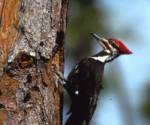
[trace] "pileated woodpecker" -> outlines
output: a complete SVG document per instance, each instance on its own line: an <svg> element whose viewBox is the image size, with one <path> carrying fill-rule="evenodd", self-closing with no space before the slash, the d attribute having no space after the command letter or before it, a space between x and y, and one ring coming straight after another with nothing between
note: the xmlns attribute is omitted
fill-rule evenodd
<svg viewBox="0 0 150 125"><path fill-rule="evenodd" d="M91 119L94 113L97 103L98 96L100 91L102 78L103 74L104 66L106 63L111 61L117 57L124 54L131 54L132 52L120 41L116 39L109 39L101 38L97 35L95 33L91 33L94 38L98 41L103 48L104 49L100 52L92 56L82 59L72 70L68 76L65 86L69 95L70 95L71 101L70 115L68 119L65 124L66 125L89 125Z"/></svg>

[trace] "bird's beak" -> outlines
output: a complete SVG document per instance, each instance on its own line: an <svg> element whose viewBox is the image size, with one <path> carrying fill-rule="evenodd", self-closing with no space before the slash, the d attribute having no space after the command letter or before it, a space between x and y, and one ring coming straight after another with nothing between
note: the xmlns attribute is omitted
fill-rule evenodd
<svg viewBox="0 0 150 125"><path fill-rule="evenodd" d="M108 40L107 39L100 37L96 34L95 33L91 33L91 34L98 42L104 49L107 49L106 44L107 46Z"/></svg>

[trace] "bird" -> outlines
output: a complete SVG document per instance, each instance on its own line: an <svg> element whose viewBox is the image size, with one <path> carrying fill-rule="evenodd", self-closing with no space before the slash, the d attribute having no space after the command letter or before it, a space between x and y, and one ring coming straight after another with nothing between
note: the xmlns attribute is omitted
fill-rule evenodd
<svg viewBox="0 0 150 125"><path fill-rule="evenodd" d="M71 103L69 114L70 114L67 120L66 121L65 125L89 125L96 108L99 94L102 87L102 79L104 71L104 65L112 61L121 55L128 55L133 53L119 40L115 38L109 38L107 39L99 36L95 33L91 33L91 34L102 47L103 49L99 52L91 56L86 57L79 61L71 71L68 76L66 80L66 84L64 86L68 93L70 97Z"/></svg>

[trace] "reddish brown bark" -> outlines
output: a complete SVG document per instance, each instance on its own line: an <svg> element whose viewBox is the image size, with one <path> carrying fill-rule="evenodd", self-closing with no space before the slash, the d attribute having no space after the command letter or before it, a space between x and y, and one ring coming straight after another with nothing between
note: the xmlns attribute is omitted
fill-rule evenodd
<svg viewBox="0 0 150 125"><path fill-rule="evenodd" d="M0 124L15 125L60 125L62 121L61 122L62 100L63 88L58 82L58 78L54 72L63 71L63 44L64 36L66 28L66 23L68 0L4 0L0 0L0 66Z"/></svg>

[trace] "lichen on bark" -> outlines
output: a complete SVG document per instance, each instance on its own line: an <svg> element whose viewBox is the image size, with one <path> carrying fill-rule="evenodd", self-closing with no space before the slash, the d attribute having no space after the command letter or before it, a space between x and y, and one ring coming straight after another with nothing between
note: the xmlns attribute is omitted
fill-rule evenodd
<svg viewBox="0 0 150 125"><path fill-rule="evenodd" d="M61 4L60 0L50 1L52 0L22 0L21 7L20 5L20 10L18 14L19 18L18 30L20 30L20 31L17 37L16 42L17 44L14 45L13 50L9 55L9 62L13 61L13 60L20 51L24 51L32 56L38 56L35 54L41 54L39 55L49 60L53 53L52 53L57 43L55 42L57 35L57 31L59 30L61 13Z"/></svg>
<svg viewBox="0 0 150 125"><path fill-rule="evenodd" d="M63 71L63 48L64 34L66 29L67 13L68 0L2 0L0 3L1 20L0 35L0 96L0 113L7 117L0 119L0 124L15 125L61 125L62 98L63 90L62 85L57 86L57 80L55 76L55 71Z"/></svg>

